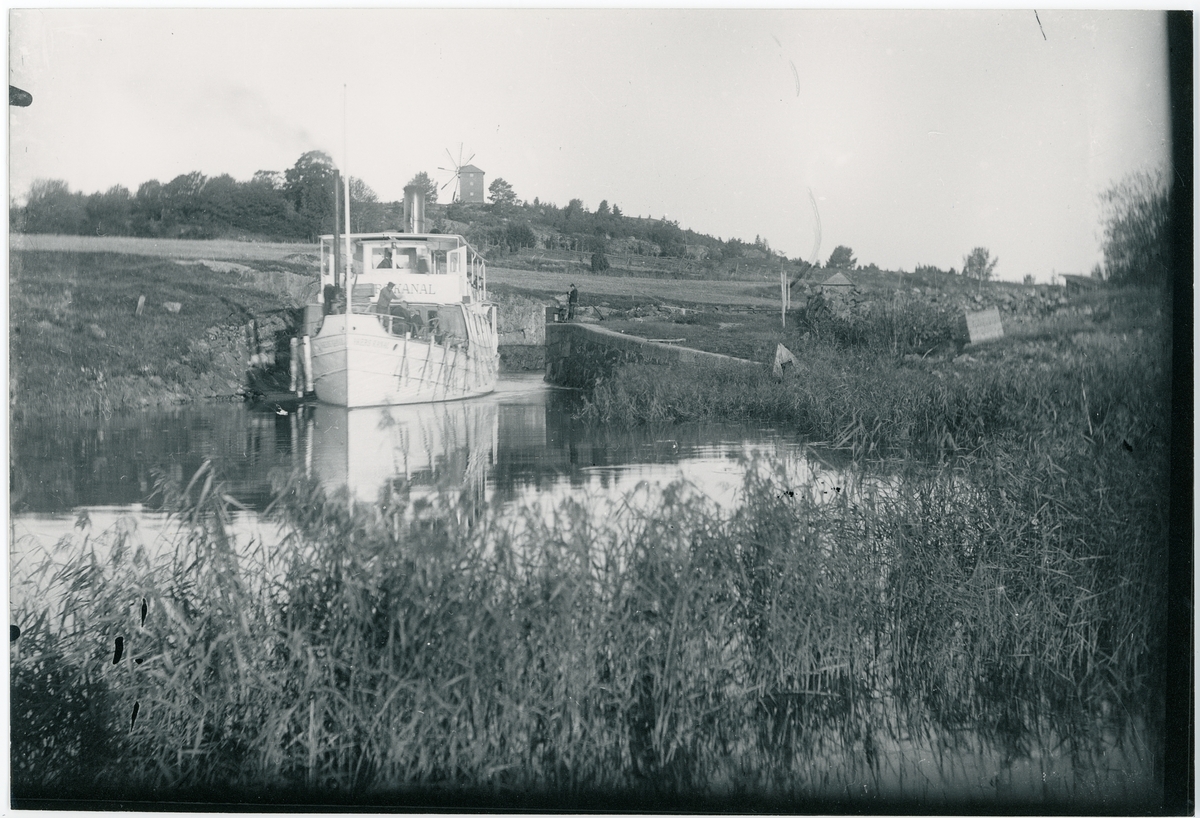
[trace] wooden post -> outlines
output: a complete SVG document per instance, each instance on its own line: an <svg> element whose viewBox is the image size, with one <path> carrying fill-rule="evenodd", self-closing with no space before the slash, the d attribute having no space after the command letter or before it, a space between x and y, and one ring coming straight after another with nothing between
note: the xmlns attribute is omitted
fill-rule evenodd
<svg viewBox="0 0 1200 818"><path fill-rule="evenodd" d="M289 369L290 380L289 391L293 392L299 397L303 394L299 386L299 378L298 339L294 336L289 339L290 352Z"/></svg>
<svg viewBox="0 0 1200 818"><path fill-rule="evenodd" d="M312 370L311 347L310 337L306 335L302 338L304 375L305 389L306 393L313 393L314 387Z"/></svg>
<svg viewBox="0 0 1200 818"><path fill-rule="evenodd" d="M146 299L144 295L139 295L138 301L135 313L136 316L140 316L143 314L144 310L145 301Z"/></svg>
<svg viewBox="0 0 1200 818"><path fill-rule="evenodd" d="M781 289L781 327L786 328L786 315L788 290L784 271L781 265L780 277Z"/></svg>

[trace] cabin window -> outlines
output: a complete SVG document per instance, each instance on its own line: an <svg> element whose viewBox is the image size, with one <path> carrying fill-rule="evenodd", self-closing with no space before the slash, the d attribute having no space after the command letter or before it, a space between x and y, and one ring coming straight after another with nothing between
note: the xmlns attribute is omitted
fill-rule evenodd
<svg viewBox="0 0 1200 818"><path fill-rule="evenodd" d="M371 263L370 265L372 269L382 269L393 268L396 266L394 258L394 251L391 247L381 246L376 246L371 248Z"/></svg>

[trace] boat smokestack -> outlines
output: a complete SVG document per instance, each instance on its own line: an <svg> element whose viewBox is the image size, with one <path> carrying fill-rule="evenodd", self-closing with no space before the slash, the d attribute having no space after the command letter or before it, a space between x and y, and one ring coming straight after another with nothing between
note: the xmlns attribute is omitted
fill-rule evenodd
<svg viewBox="0 0 1200 818"><path fill-rule="evenodd" d="M425 206L425 193L420 185L409 185L404 188L404 232L413 233L426 233Z"/></svg>

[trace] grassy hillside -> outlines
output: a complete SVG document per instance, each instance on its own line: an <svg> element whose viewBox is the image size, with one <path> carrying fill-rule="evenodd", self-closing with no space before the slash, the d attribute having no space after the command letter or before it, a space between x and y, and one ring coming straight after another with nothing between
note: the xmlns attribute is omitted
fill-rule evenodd
<svg viewBox="0 0 1200 818"><path fill-rule="evenodd" d="M280 323L289 305L285 295L248 285L243 274L153 257L126 254L13 250L10 256L9 311L10 343L10 402L15 419L27 413L80 414L177 403L200 398L237 398L243 392L247 356L246 323L255 317L267 332L272 322ZM143 315L135 315L140 295L146 297ZM180 304L177 314L165 305Z"/></svg>

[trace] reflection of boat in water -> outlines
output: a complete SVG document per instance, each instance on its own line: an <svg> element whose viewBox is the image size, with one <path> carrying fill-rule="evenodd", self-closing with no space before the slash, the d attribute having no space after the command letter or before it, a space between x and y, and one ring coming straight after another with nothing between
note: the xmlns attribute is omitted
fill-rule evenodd
<svg viewBox="0 0 1200 818"><path fill-rule="evenodd" d="M464 398L490 393L496 385L499 358L496 308L486 297L486 270L483 259L461 236L422 233L424 203L418 190L406 187L406 232L321 236L321 288L316 302L307 309L305 333L311 338L312 372L316 395L322 402L351 407L408 404ZM349 260L342 260L343 239Z"/></svg>
<svg viewBox="0 0 1200 818"><path fill-rule="evenodd" d="M497 435L497 404L490 399L350 409L318 404L307 416L305 464L330 495L345 487L352 500L374 502L392 493L433 495L442 490L474 489L482 500L488 467L494 460Z"/></svg>

